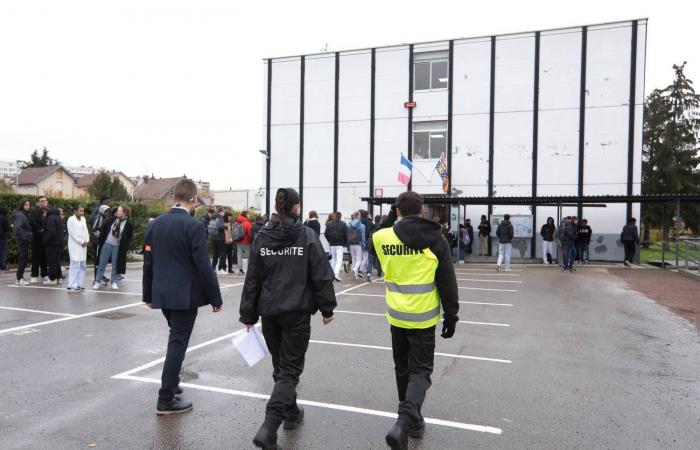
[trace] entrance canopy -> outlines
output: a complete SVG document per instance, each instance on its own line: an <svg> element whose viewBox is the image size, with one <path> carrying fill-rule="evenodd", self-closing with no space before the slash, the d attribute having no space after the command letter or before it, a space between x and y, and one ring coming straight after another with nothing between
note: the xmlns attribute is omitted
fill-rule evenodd
<svg viewBox="0 0 700 450"><path fill-rule="evenodd" d="M558 206L562 204L572 204L576 205L585 204L627 203L655 203L678 202L683 204L690 203L700 203L700 194L662 194L660 195L613 195L591 196L555 196L533 197L512 196L508 197L455 197L444 195L423 195L424 204L429 205L433 204L450 205L499 205ZM373 205L392 204L396 203L396 197L364 197L360 199Z"/></svg>

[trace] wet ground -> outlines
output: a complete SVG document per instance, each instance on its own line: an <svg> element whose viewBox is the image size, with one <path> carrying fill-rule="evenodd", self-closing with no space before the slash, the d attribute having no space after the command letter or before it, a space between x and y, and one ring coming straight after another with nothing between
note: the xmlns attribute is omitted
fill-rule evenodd
<svg viewBox="0 0 700 450"><path fill-rule="evenodd" d="M584 267L574 274L562 274L554 267L520 265L511 272L496 272L492 265L457 265L460 292L460 322L454 339L437 338L436 368L423 412L429 423L423 440L411 440L411 449L633 448L638 449L696 448L700 438L700 340L693 324L638 291L604 266ZM13 287L13 275L0 275L0 449L247 449L264 415L265 397L272 389L270 358L249 369L230 344L231 337L242 328L237 316L242 277L220 276L225 307L219 315L201 308L182 374L185 397L195 402L192 413L160 418L154 414L167 330L162 314L140 305L140 268L131 266L119 292L89 290L82 294L67 294L64 289L49 286ZM312 340L299 389L299 400L306 405L306 421L296 432L279 432L282 449L381 449L397 405L388 327L384 316L383 285L348 279L336 284L339 305L334 323L324 328L319 315L312 319ZM674 278L660 277L654 283L668 291L676 289ZM646 278L647 269L630 269L625 275Z"/></svg>

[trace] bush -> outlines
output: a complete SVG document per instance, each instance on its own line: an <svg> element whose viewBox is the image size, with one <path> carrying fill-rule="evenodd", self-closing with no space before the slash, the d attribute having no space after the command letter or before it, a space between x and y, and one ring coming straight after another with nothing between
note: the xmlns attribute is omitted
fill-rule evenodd
<svg viewBox="0 0 700 450"><path fill-rule="evenodd" d="M148 222L149 214L148 208L144 204L126 202L131 208L131 214L129 219L134 229L134 236L129 250L133 252L141 252L143 245L145 229ZM55 198L49 197L49 207L59 207L64 209L65 217L66 221L72 214L73 209L78 206L84 206L86 216L88 219L97 202L78 199ZM12 225L12 215L19 201L25 198L29 200L34 207L39 197L34 196L15 194L0 194L0 205L8 210L8 220ZM14 239L14 233L10 231L7 235L7 262L14 263L17 259L17 250ZM92 259L92 244L88 248L88 257ZM114 202L113 206L118 206L119 202Z"/></svg>

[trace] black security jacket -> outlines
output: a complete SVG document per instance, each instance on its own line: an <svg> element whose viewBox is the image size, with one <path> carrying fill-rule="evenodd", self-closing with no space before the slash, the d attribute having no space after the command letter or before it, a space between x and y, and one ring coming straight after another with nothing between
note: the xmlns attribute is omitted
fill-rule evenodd
<svg viewBox="0 0 700 450"><path fill-rule="evenodd" d="M333 284L334 276L318 237L312 229L302 225L298 216L288 215L282 219L275 217L259 231L252 244L246 277L240 304L240 322L249 325L255 324L259 317L276 316L287 313L300 312L316 313L319 309L324 317L331 317L337 304Z"/></svg>
<svg viewBox="0 0 700 450"><path fill-rule="evenodd" d="M435 275L435 281L444 314L445 320L457 321L459 308L458 287L453 263L451 250L448 243L442 235L442 226L436 222L417 216L409 216L395 223L393 228L398 238L411 249L420 250L428 248L435 254L438 260L438 265ZM370 245L369 252L376 256L376 249Z"/></svg>

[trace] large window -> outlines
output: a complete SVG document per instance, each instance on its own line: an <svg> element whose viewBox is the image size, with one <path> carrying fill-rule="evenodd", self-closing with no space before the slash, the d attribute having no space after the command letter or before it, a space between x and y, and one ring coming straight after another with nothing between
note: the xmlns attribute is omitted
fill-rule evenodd
<svg viewBox="0 0 700 450"><path fill-rule="evenodd" d="M413 128L413 159L439 159L442 153L446 152L447 134L447 121L431 121L429 122L415 122Z"/></svg>
<svg viewBox="0 0 700 450"><path fill-rule="evenodd" d="M419 91L447 89L448 85L448 63L447 52L439 52L430 52L416 53L414 56L414 90Z"/></svg>

